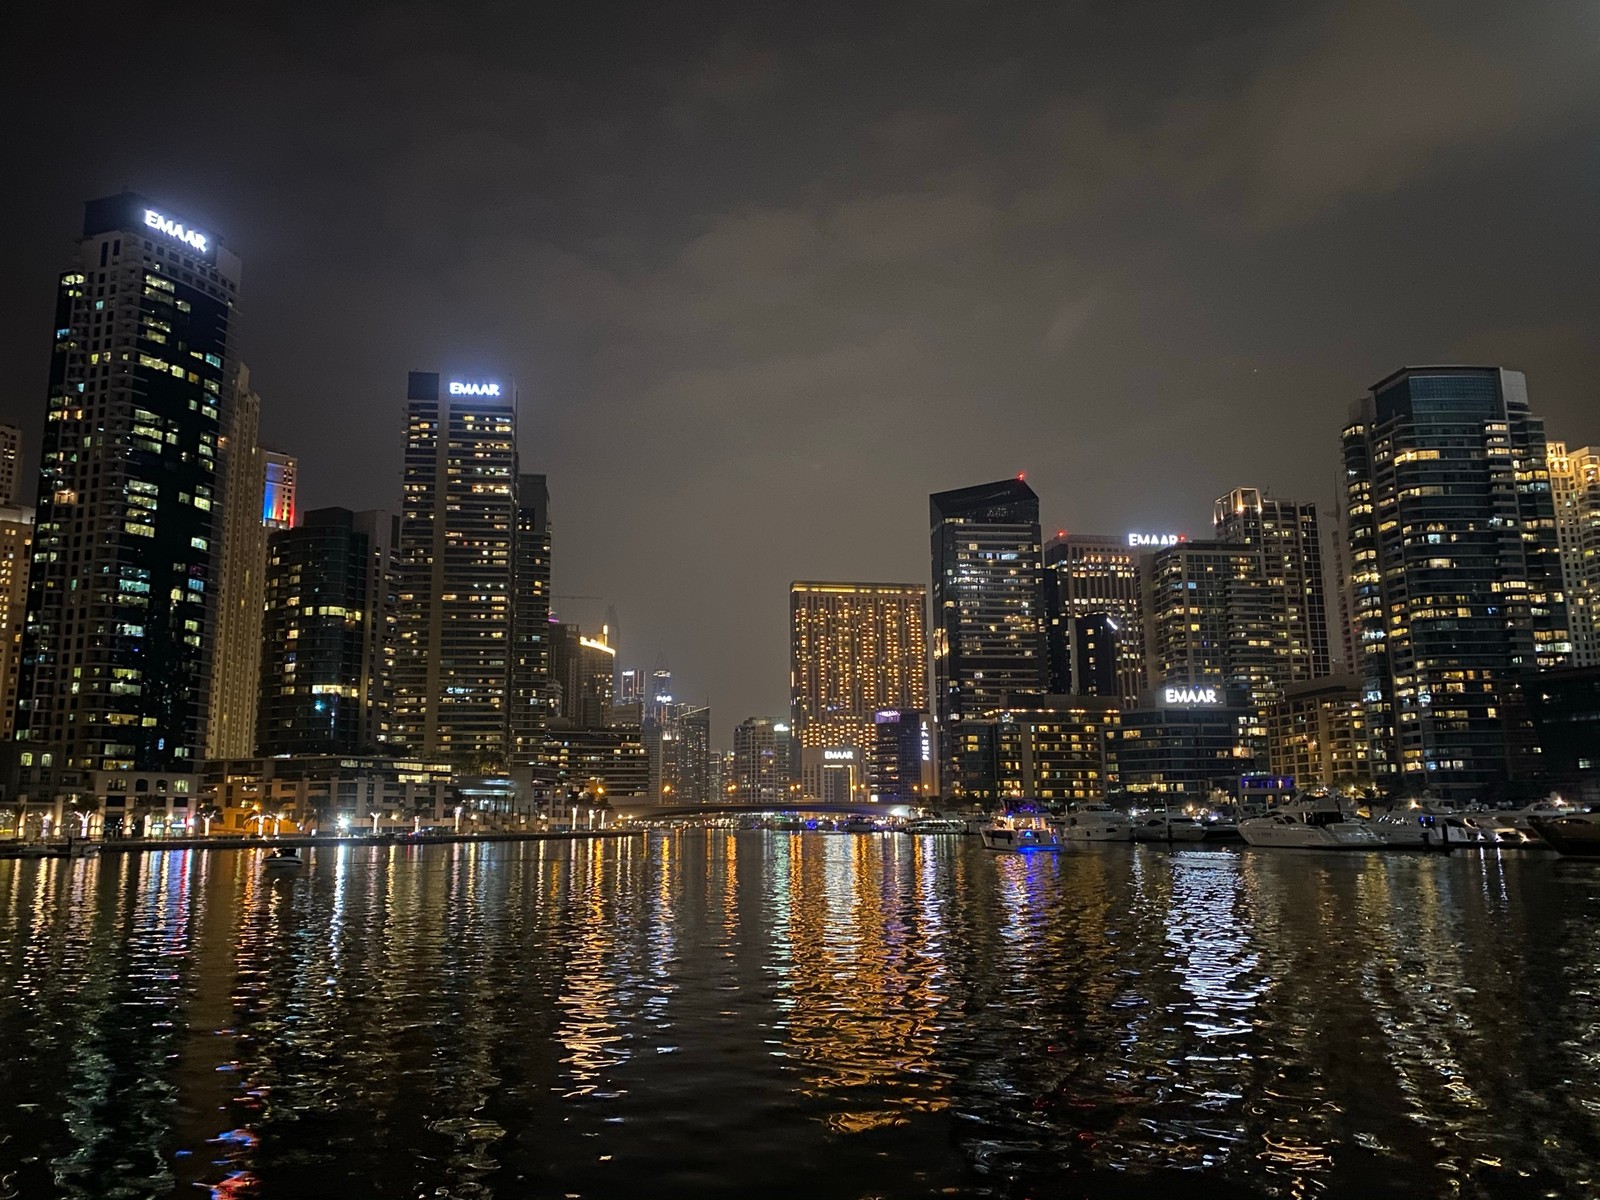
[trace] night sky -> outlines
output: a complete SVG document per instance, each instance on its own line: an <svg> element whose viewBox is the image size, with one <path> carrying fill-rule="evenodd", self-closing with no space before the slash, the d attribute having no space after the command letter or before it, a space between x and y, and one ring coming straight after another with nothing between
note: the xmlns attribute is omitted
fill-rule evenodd
<svg viewBox="0 0 1600 1200"><path fill-rule="evenodd" d="M1553 438L1600 441L1600 6L1592 3L855 3L35 5L31 36L9 29L3 155L12 181L3 229L0 417L23 424L35 462L46 387L55 274L66 267L85 199L132 187L219 235L244 261L239 350L264 398L264 441L301 458L302 506L395 507L408 369L517 379L524 469L550 474L556 592L603 596L619 611L624 664L648 667L664 652L684 700L711 700L719 744L742 716L787 712L787 584L795 577L928 582L927 493L1023 472L1042 498L1046 531L1207 530L1212 499L1239 484L1332 503L1338 433L1351 398L1400 365L1463 360L1521 368ZM597 625L606 601L563 601L563 616Z"/></svg>

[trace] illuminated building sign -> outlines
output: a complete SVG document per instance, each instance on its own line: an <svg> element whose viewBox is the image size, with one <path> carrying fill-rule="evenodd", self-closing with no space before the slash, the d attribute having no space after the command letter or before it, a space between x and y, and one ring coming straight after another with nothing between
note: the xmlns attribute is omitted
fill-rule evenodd
<svg viewBox="0 0 1600 1200"><path fill-rule="evenodd" d="M491 382L479 383L452 381L449 384L449 393L454 396L476 396L497 397L501 396L501 384Z"/></svg>
<svg viewBox="0 0 1600 1200"><path fill-rule="evenodd" d="M899 723L901 716L899 710L881 710L875 713L875 722L879 724L890 723Z"/></svg>
<svg viewBox="0 0 1600 1200"><path fill-rule="evenodd" d="M1168 686L1163 689L1163 702L1169 705L1214 705L1222 703L1216 687L1208 686Z"/></svg>
<svg viewBox="0 0 1600 1200"><path fill-rule="evenodd" d="M165 216L155 210L148 209L144 211L144 224L168 236L185 243L200 253L207 253L209 248L207 236Z"/></svg>
<svg viewBox="0 0 1600 1200"><path fill-rule="evenodd" d="M1172 534L1151 534L1134 532L1127 535L1129 547L1152 547L1159 548L1172 546L1187 540L1186 535Z"/></svg>
<svg viewBox="0 0 1600 1200"><path fill-rule="evenodd" d="M846 762L853 761L855 757L855 749L824 749L823 756L825 762Z"/></svg>

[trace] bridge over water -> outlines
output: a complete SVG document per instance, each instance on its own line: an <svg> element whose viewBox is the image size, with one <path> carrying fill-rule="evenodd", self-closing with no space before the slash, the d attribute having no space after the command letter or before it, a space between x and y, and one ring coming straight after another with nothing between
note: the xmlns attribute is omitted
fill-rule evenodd
<svg viewBox="0 0 1600 1200"><path fill-rule="evenodd" d="M857 815L905 817L913 812L912 806L879 804L865 801L856 803L832 803L799 801L761 804L706 803L702 804L660 804L648 802L612 801L611 811L618 818L653 820L689 819L711 816L748 816L785 814L848 817Z"/></svg>

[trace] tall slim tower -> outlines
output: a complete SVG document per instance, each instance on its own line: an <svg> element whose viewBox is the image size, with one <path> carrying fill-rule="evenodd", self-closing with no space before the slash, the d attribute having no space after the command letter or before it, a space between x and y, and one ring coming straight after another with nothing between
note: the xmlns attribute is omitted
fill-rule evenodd
<svg viewBox="0 0 1600 1200"><path fill-rule="evenodd" d="M194 772L205 745L225 511L218 469L219 440L230 427L237 369L232 340L241 263L211 234L163 205L128 193L89 202L74 264L59 279L18 714L19 757L29 798L49 800L65 793L120 792L104 776L132 772Z"/></svg>
<svg viewBox="0 0 1600 1200"><path fill-rule="evenodd" d="M512 665L510 728L512 758L520 764L531 763L541 753L550 707L549 687L552 673L550 607L552 541L547 477L542 474L520 474L517 489L516 589L514 599L515 632Z"/></svg>
<svg viewBox="0 0 1600 1200"><path fill-rule="evenodd" d="M1003 707L1011 693L1046 693L1048 678L1038 497L1020 477L931 495L930 500L934 658L941 788L947 798L985 798L992 789L991 748L972 744L962 735L961 722Z"/></svg>
<svg viewBox="0 0 1600 1200"><path fill-rule="evenodd" d="M926 587L912 584L797 581L791 584L791 731L799 743L801 786L806 798L845 801L863 798L837 794L837 788L825 786L853 763L857 789L866 787L864 765L875 742L875 714L882 709L927 710Z"/></svg>
<svg viewBox="0 0 1600 1200"><path fill-rule="evenodd" d="M411 372L408 382L408 409L398 567L398 648L395 667L394 714L400 737L415 751L447 757L480 770L505 764L509 756L514 620L514 545L518 521L515 387L508 381L442 379L438 373Z"/></svg>
<svg viewBox="0 0 1600 1200"><path fill-rule="evenodd" d="M275 450L263 449L264 487L261 519L267 529L285 529L295 527L297 512L297 479L298 463L295 457Z"/></svg>
<svg viewBox="0 0 1600 1200"><path fill-rule="evenodd" d="M258 440L261 397L249 387L249 371L241 364L228 429L219 439L223 502L222 558L205 758L243 758L253 754L260 673L267 528L264 521L265 461Z"/></svg>
<svg viewBox="0 0 1600 1200"><path fill-rule="evenodd" d="M1368 734L1378 770L1403 791L1431 790L1449 798L1471 799L1516 774L1527 748L1508 686L1519 674L1565 664L1571 654L1543 422L1531 413L1523 374L1491 366L1408 367L1380 380L1356 406L1342 435L1350 582Z"/></svg>
<svg viewBox="0 0 1600 1200"><path fill-rule="evenodd" d="M1112 536L1060 532L1044 548L1048 640L1051 666L1051 691L1063 694L1090 694L1092 689L1074 670L1074 660L1084 654L1080 643L1084 618L1108 616L1114 626L1117 693L1127 705L1135 704L1146 687L1140 568L1142 552L1139 535Z"/></svg>
<svg viewBox="0 0 1600 1200"><path fill-rule="evenodd" d="M22 506L0 505L0 740L9 740L13 731L27 602L29 561L33 534L34 510Z"/></svg>

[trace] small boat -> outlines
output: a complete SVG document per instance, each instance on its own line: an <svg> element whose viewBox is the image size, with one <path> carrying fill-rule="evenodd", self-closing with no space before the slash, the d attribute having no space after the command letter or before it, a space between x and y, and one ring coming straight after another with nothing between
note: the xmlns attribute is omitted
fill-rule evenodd
<svg viewBox="0 0 1600 1200"><path fill-rule="evenodd" d="M933 816L926 816L910 819L902 828L905 833L915 835L965 834L967 830L966 822L958 819Z"/></svg>
<svg viewBox="0 0 1600 1200"><path fill-rule="evenodd" d="M876 833L883 832L883 826L875 820L867 817L859 816L853 816L846 820L841 828L845 833Z"/></svg>
<svg viewBox="0 0 1600 1200"><path fill-rule="evenodd" d="M297 873L304 867L304 861L294 848L280 847L272 850L262 860L263 871L272 875L289 875Z"/></svg>
<svg viewBox="0 0 1600 1200"><path fill-rule="evenodd" d="M769 827L775 832L799 832L805 829L804 823L798 816L782 816L774 819Z"/></svg>
<svg viewBox="0 0 1600 1200"><path fill-rule="evenodd" d="M1364 822L1346 816L1334 799L1325 798L1317 800L1298 800L1271 810L1264 816L1240 821L1239 831L1246 843L1254 847L1348 850L1353 849L1382 849L1385 844L1384 839Z"/></svg>
<svg viewBox="0 0 1600 1200"><path fill-rule="evenodd" d="M1435 817L1416 809L1396 808L1373 817L1368 823L1368 827L1381 838L1384 844L1392 848L1422 848L1432 845L1441 845L1440 834L1434 829Z"/></svg>
<svg viewBox="0 0 1600 1200"><path fill-rule="evenodd" d="M984 849L1013 852L1025 852L1060 849L1060 842L1051 826L1041 815L1023 813L1000 814L979 830Z"/></svg>
<svg viewBox="0 0 1600 1200"><path fill-rule="evenodd" d="M1133 824L1132 840L1145 842L1204 841L1208 833L1201 823L1188 816L1162 813L1144 817Z"/></svg>
<svg viewBox="0 0 1600 1200"><path fill-rule="evenodd" d="M1061 839L1067 842L1131 842L1133 838L1133 822L1126 814L1108 804L1090 804L1070 811L1053 823Z"/></svg>
<svg viewBox="0 0 1600 1200"><path fill-rule="evenodd" d="M1563 857L1586 858L1600 858L1600 813L1588 812L1557 816L1536 816L1529 819L1532 829Z"/></svg>

